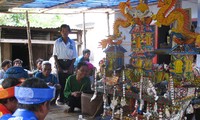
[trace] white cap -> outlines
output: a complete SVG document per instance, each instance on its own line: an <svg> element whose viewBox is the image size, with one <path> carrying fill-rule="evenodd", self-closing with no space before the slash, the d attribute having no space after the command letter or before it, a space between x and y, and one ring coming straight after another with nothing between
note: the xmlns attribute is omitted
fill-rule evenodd
<svg viewBox="0 0 200 120"><path fill-rule="evenodd" d="M82 119L84 117L81 115L79 115L79 119Z"/></svg>

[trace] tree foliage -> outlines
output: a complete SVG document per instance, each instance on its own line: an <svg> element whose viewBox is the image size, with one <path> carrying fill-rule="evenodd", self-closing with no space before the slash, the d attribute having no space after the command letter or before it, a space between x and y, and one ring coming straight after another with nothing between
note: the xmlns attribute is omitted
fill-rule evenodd
<svg viewBox="0 0 200 120"><path fill-rule="evenodd" d="M63 15L47 14L29 14L28 16L29 22L31 27L37 27L48 28L52 28L59 27L61 22L62 24L64 21L64 17ZM4 25L17 26L27 26L26 16L25 12L24 14L0 14L0 25Z"/></svg>

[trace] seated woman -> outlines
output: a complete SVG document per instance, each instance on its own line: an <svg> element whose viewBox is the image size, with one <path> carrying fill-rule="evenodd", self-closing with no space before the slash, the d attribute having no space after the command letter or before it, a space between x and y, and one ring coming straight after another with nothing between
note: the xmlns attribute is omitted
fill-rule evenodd
<svg viewBox="0 0 200 120"><path fill-rule="evenodd" d="M74 108L76 107L81 108L81 93L84 92L90 92L91 90L90 80L87 76L88 70L88 66L85 62L81 62L79 63L78 64L76 70L76 74L74 75L69 76L67 80L66 79L66 83L64 91L64 95L67 101L66 101L67 103L70 108L63 112L74 112Z"/></svg>

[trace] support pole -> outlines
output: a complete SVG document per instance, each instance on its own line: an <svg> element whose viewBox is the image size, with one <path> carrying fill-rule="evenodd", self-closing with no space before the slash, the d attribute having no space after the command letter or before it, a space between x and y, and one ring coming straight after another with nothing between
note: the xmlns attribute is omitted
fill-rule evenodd
<svg viewBox="0 0 200 120"><path fill-rule="evenodd" d="M200 33L200 0L198 0L198 9L197 14L198 12L197 19L197 27L195 31L195 32Z"/></svg>
<svg viewBox="0 0 200 120"><path fill-rule="evenodd" d="M107 17L107 21L108 33L108 37L110 34L110 27L109 16L109 12L106 12Z"/></svg>
<svg viewBox="0 0 200 120"><path fill-rule="evenodd" d="M26 15L27 27L27 31L28 45L29 58L30 70L33 71L34 69L34 68L33 65L34 67L33 60L32 50L31 37L30 26L28 16L28 11L26 11Z"/></svg>
<svg viewBox="0 0 200 120"><path fill-rule="evenodd" d="M0 63L2 63L2 43L0 43ZM0 26L0 38L1 40L2 29Z"/></svg>
<svg viewBox="0 0 200 120"><path fill-rule="evenodd" d="M195 30L196 33L200 33L200 0L198 0L198 3L197 10L198 8L197 15L198 13L197 18L197 26ZM200 58L200 54L198 52L196 60L196 66L199 67L200 67L200 64L199 66L198 62ZM199 47L198 48L199 50Z"/></svg>
<svg viewBox="0 0 200 120"><path fill-rule="evenodd" d="M83 33L84 45L84 49L86 49L86 36L85 23L85 12L83 12Z"/></svg>

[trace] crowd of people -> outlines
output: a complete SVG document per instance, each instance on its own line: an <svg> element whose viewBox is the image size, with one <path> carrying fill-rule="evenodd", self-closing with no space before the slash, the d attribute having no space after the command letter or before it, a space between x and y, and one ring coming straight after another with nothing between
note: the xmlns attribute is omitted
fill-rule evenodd
<svg viewBox="0 0 200 120"><path fill-rule="evenodd" d="M91 87L94 80L94 72L96 68L91 64L89 59L90 55L90 50L88 49L83 50L83 55L79 56L77 54L76 46L74 41L68 37L68 36L71 31L70 26L66 24L62 24L60 28L61 37L56 40L53 49L53 60L46 60L39 58L36 61L35 70L30 72L29 70L23 68L23 61L17 58L13 62L10 60L5 60L1 63L0 78L0 120L17 119L17 118L22 119L32 118L36 120L43 120L47 114L49 110L49 106L58 105L56 104L62 105L66 104L70 107L64 111L67 112L74 112L75 107L81 108L81 92L88 92L92 91ZM51 70L55 67L56 69L56 74Z"/></svg>

